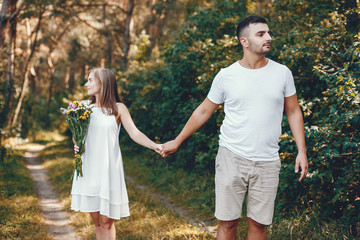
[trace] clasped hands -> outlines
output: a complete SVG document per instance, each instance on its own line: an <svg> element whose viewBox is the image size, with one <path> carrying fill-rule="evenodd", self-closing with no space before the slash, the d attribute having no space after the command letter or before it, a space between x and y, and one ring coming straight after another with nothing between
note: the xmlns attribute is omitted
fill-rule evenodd
<svg viewBox="0 0 360 240"><path fill-rule="evenodd" d="M180 145L180 143L175 140L170 140L172 141L169 141L164 144L157 144L157 148L154 150L158 153L164 158L168 156L168 155L173 153L176 152Z"/></svg>

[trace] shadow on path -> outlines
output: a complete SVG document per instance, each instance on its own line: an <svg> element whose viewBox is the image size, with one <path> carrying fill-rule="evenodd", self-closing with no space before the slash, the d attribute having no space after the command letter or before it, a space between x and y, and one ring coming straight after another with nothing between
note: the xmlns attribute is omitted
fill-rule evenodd
<svg viewBox="0 0 360 240"><path fill-rule="evenodd" d="M69 225L69 221L68 214L63 210L63 206L58 200L57 193L52 190L51 185L47 177L47 171L40 162L37 157L40 151L46 147L42 144L41 146L35 147L25 153L25 161L29 170L37 191L40 202L40 207L43 213L45 220L45 222L50 234L56 239L62 240L73 239L81 239L75 235L75 231L73 227Z"/></svg>

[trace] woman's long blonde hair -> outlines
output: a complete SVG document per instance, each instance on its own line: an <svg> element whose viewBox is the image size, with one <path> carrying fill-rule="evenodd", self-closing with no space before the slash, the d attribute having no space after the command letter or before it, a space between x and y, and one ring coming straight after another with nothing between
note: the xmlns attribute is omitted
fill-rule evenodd
<svg viewBox="0 0 360 240"><path fill-rule="evenodd" d="M120 102L120 101L117 88L117 84L116 79L114 74L111 70L103 68L95 68L91 70L90 70L89 74L93 72L94 78L95 80L100 82L101 86L101 88L99 96L100 99L98 99L99 107L103 107L103 112L105 108L107 114L118 116L118 109L116 104ZM93 104L97 101L95 96L91 96L90 101L91 104Z"/></svg>

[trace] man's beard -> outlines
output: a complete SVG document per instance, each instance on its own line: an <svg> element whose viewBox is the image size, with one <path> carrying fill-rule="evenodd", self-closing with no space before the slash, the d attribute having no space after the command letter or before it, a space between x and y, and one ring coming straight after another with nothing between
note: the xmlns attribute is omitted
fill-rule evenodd
<svg viewBox="0 0 360 240"><path fill-rule="evenodd" d="M261 56L265 56L269 53L270 53L271 48L264 50L263 47L264 49L264 45L261 45L263 46L259 49L257 48L253 50L255 50L254 52ZM250 47L251 49L251 46Z"/></svg>
<svg viewBox="0 0 360 240"><path fill-rule="evenodd" d="M269 50L264 50L259 53L261 55L266 56L269 52L270 54L270 50L272 49L267 49Z"/></svg>

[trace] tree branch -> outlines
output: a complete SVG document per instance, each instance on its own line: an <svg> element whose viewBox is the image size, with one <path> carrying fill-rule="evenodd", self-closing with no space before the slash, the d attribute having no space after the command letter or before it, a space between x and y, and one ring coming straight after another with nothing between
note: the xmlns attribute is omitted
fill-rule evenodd
<svg viewBox="0 0 360 240"><path fill-rule="evenodd" d="M20 4L18 8L16 10L9 18L9 22L13 21L17 16L19 13L23 6L26 1L27 0L23 0Z"/></svg>
<svg viewBox="0 0 360 240"><path fill-rule="evenodd" d="M120 6L114 4L110 4L104 3L106 4L78 4L70 6L72 7L77 7L75 6L84 7L88 7L86 8L95 7L103 7L104 5L107 6L115 7L119 9L124 13L126 13L126 10L124 9Z"/></svg>
<svg viewBox="0 0 360 240"><path fill-rule="evenodd" d="M80 18L77 14L74 14L70 11L61 7L60 6L61 10L62 10L66 13L73 16L82 22L86 25L93 29L101 34L104 34L104 31L101 29L99 29L89 23L85 20Z"/></svg>

